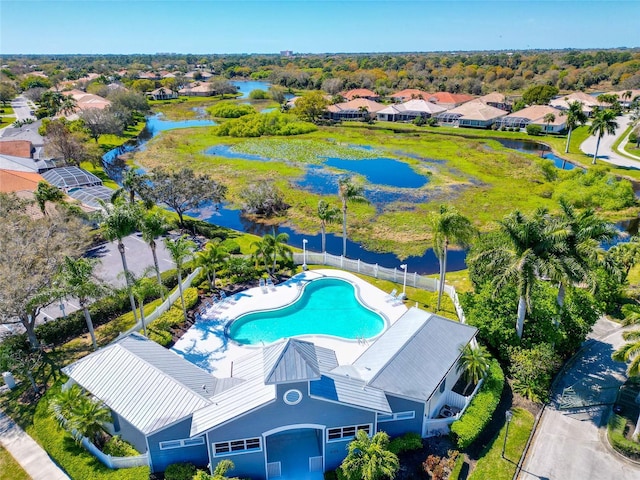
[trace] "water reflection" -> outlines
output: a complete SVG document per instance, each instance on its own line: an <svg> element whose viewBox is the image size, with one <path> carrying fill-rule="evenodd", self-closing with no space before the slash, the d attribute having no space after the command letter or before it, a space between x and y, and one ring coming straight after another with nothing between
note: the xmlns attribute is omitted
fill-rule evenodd
<svg viewBox="0 0 640 480"><path fill-rule="evenodd" d="M496 138L495 140L507 148L516 150L525 153L535 154L543 158L553 161L555 166L560 169L569 170L576 168L575 165L557 156L552 152L550 147L544 144L532 141Z"/></svg>

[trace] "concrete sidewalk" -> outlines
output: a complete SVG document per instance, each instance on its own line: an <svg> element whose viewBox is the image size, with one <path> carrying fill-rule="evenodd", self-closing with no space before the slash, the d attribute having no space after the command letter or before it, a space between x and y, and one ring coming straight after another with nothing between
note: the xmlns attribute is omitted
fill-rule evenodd
<svg viewBox="0 0 640 480"><path fill-rule="evenodd" d="M622 167L640 169L640 159L636 160L626 157L617 152L612 149L613 145L619 136L621 136L628 127L630 120L630 114L625 114L617 118L618 127L613 135L606 133L602 138L599 144L597 161L603 161L607 163ZM597 137L591 135L581 144L580 149L585 153L592 156L595 152L597 141Z"/></svg>
<svg viewBox="0 0 640 480"><path fill-rule="evenodd" d="M0 410L0 444L9 451L9 452L33 480L69 480L68 476L56 465L42 448L4 413Z"/></svg>

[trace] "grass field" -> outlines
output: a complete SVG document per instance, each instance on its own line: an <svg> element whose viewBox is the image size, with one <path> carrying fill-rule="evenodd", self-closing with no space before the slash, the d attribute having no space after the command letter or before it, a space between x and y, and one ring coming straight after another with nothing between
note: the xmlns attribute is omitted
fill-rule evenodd
<svg viewBox="0 0 640 480"><path fill-rule="evenodd" d="M6 449L0 446L0 480L28 480L31 478L22 468Z"/></svg>

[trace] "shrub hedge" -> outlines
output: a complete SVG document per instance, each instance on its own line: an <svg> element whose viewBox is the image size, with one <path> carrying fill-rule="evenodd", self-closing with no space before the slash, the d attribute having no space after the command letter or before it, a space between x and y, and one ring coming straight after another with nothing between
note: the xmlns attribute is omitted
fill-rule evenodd
<svg viewBox="0 0 640 480"><path fill-rule="evenodd" d="M625 436L626 423L627 423L625 418L617 414L613 414L610 419L608 425L608 434L609 440L613 448L622 454L633 459L640 459L640 443L628 440Z"/></svg>
<svg viewBox="0 0 640 480"><path fill-rule="evenodd" d="M184 323L184 317L181 302L179 298L172 307L148 325L148 335L150 339L161 345L166 346L171 343L173 336L170 329L178 327ZM187 310L191 308L198 302L198 292L196 287L190 287L183 291Z"/></svg>
<svg viewBox="0 0 640 480"><path fill-rule="evenodd" d="M415 450L422 448L422 440L419 434L410 432L394 439L389 442L388 450L397 455L404 452Z"/></svg>
<svg viewBox="0 0 640 480"><path fill-rule="evenodd" d="M194 464L188 463L176 463L168 466L165 471L164 476L165 480L192 480L196 472L196 468Z"/></svg>
<svg viewBox="0 0 640 480"><path fill-rule="evenodd" d="M491 363L488 375L479 391L469 405L460 419L454 422L451 426L451 433L454 441L459 449L465 449L472 444L489 422L499 402L504 385L504 374L497 360L493 359Z"/></svg>
<svg viewBox="0 0 640 480"><path fill-rule="evenodd" d="M141 454L128 442L124 440L118 435L117 435L110 438L104 446L103 451L105 454L117 457L137 456Z"/></svg>

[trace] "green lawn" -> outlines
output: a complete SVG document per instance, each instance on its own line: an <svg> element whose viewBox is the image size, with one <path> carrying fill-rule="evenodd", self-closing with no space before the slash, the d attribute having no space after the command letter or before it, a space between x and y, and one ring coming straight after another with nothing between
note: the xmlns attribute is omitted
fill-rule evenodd
<svg viewBox="0 0 640 480"><path fill-rule="evenodd" d="M502 451L506 429L506 424L487 447L482 456L478 461L468 480L512 480L517 465L525 447L534 423L534 416L526 410L518 408L513 409L514 415L512 421L510 422L505 452L505 458L502 458Z"/></svg>
<svg viewBox="0 0 640 480"><path fill-rule="evenodd" d="M27 474L7 450L0 446L0 480L30 480L31 477Z"/></svg>

